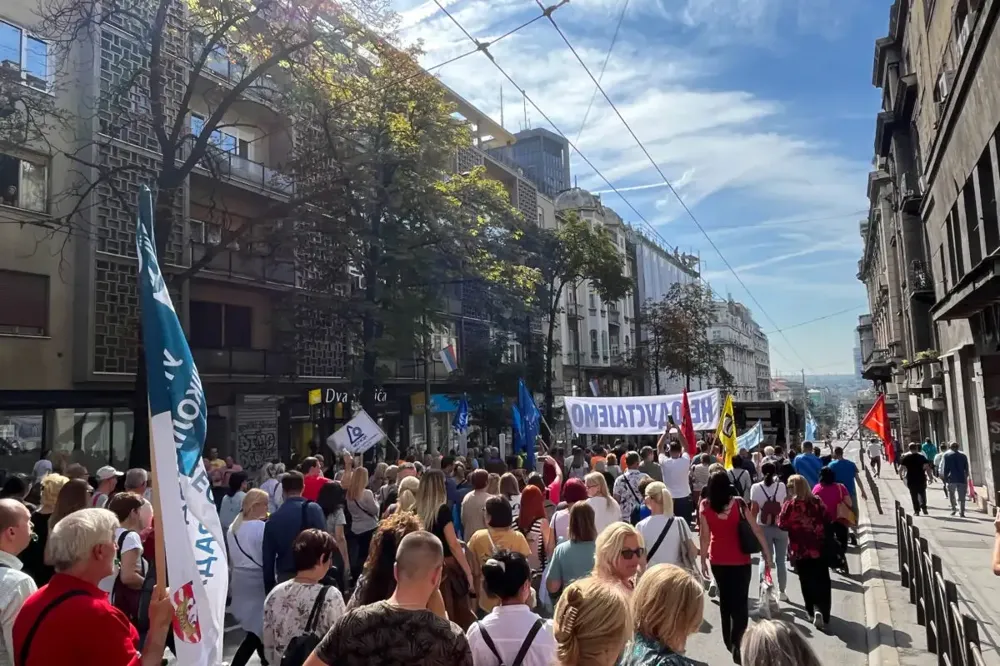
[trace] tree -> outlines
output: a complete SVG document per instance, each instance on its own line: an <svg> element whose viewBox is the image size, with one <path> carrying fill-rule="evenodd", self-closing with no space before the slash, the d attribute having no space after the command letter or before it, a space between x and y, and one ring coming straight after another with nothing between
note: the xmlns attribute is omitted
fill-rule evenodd
<svg viewBox="0 0 1000 666"><path fill-rule="evenodd" d="M435 352L425 342L435 326L449 321L457 303L464 309L475 304L509 316L509 294L533 289L535 270L523 264L519 242L526 224L500 183L486 178L483 167L456 174L456 156L473 145L467 125L455 119L444 88L417 65L414 52L363 44L379 54L363 71L339 75L336 86L321 77L300 89L299 113L308 117L309 137L297 144L292 166L311 205L297 222L311 242L329 250L336 260L316 263L305 285L308 297L300 303L329 327L339 330L356 360L355 373L362 385L362 405L368 409L373 387L386 363ZM348 273L354 277L351 286L331 294L328 286L345 282Z"/></svg>
<svg viewBox="0 0 1000 666"><path fill-rule="evenodd" d="M715 320L715 306L710 288L698 282L687 283L675 283L660 302L647 303L643 308L642 319L651 341L647 346L647 357L650 369L657 378L657 388L659 392L659 372L663 371L672 376L684 379L686 389L690 390L692 377L719 378L721 351L708 340L708 330Z"/></svg>
<svg viewBox="0 0 1000 666"><path fill-rule="evenodd" d="M526 237L525 245L532 256L531 263L538 271L535 302L546 323L544 350L545 365L543 378L544 396L544 414L550 424L553 420L553 358L558 351L555 330L562 312L562 296L567 286L587 281L604 301L614 301L623 298L633 289L634 281L623 273L623 261L609 233L603 227L590 225L574 212L561 213L557 230L534 228Z"/></svg>

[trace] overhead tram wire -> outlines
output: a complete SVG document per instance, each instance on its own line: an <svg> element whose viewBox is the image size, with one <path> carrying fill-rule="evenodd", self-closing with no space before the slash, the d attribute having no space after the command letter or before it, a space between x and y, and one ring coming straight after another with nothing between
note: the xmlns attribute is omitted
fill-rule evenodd
<svg viewBox="0 0 1000 666"><path fill-rule="evenodd" d="M656 171L687 214L718 255L726 267L745 291L764 317L777 329L785 342L804 367L808 368L808 365L781 330L778 325L754 295L695 216L693 212L683 200L679 193L653 158L645 146L625 119L614 103L577 52L575 48L552 17L553 10L568 0L552 8L545 8L539 0L535 0L544 14L596 86ZM434 0L437 5L441 7L440 1ZM451 17L453 21L457 23L455 19Z"/></svg>
<svg viewBox="0 0 1000 666"><path fill-rule="evenodd" d="M630 0L624 0L622 10L619 16L615 30L606 55L603 62L600 73L598 77L598 81L602 81L620 32L621 27L629 5ZM579 143L581 137L598 92L598 89L595 87L584 115L576 137L576 142Z"/></svg>
<svg viewBox="0 0 1000 666"><path fill-rule="evenodd" d="M481 43L475 39L449 11L441 4L440 0L433 0L440 10L460 29L470 41L477 45L477 51L481 51L501 74L548 123L557 133L565 139L569 145L592 170L628 207L667 248L675 250L655 229L644 216L610 181L558 126L532 98L495 59L488 49L489 44ZM710 284L702 279L708 287L711 293L722 300L727 300L712 289ZM772 351L787 362L792 362L775 347ZM564 0L560 4L547 9L546 13L550 13L569 1Z"/></svg>
<svg viewBox="0 0 1000 666"><path fill-rule="evenodd" d="M859 305L845 309L815 318L784 327L783 329L777 329L769 331L763 332L768 335L782 331L786 331L829 319L833 317L867 308L867 305Z"/></svg>

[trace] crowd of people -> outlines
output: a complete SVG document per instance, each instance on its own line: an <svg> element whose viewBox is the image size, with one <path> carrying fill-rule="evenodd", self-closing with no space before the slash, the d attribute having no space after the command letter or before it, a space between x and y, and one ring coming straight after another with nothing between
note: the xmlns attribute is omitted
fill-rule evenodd
<svg viewBox="0 0 1000 666"><path fill-rule="evenodd" d="M836 447L825 458L808 442L787 453L779 446L739 454L727 471L720 447L699 441L692 457L674 432L637 451L627 447L552 449L528 470L521 455L502 460L496 449L363 465L351 455L305 458L293 470L274 460L254 478L212 449L205 458L226 540L230 573L228 612L246 633L231 666L245 666L256 652L262 665L407 664L688 666L687 639L702 627L706 597L718 599L721 641L737 664L820 664L794 625L769 619L786 597L788 565L796 567L808 616L821 631L831 622L831 568L846 571L846 550L857 504L858 468ZM50 464L0 502L0 665L91 664L159 664L170 643L171 606L165 591L153 586L154 520L145 470L102 467L91 477ZM760 590L757 620L751 626L748 607L753 579Z"/></svg>

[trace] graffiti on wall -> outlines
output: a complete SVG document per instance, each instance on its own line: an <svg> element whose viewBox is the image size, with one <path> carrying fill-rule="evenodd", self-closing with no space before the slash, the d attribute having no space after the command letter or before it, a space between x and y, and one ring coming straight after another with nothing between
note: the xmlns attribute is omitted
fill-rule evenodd
<svg viewBox="0 0 1000 666"><path fill-rule="evenodd" d="M249 414L241 414L237 425L236 440L238 461L245 471L252 473L259 471L268 461L278 456L278 434L277 411L272 409L267 413L261 413L266 410L254 410Z"/></svg>

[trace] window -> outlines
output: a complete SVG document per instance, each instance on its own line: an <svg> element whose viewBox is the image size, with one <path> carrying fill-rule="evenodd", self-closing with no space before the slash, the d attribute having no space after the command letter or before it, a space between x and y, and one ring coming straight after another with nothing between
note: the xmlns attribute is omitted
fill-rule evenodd
<svg viewBox="0 0 1000 666"><path fill-rule="evenodd" d="M49 290L49 276L0 270L0 333L4 334L34 336L44 336L48 334Z"/></svg>
<svg viewBox="0 0 1000 666"><path fill-rule="evenodd" d="M213 349L252 349L252 308L244 306L198 301L191 301L189 308L190 330L190 339L192 348Z"/></svg>
<svg viewBox="0 0 1000 666"><path fill-rule="evenodd" d="M19 27L0 21L0 67L20 73L21 80L28 86L43 91L48 89L50 77L48 57L48 47L47 43L31 35Z"/></svg>
<svg viewBox="0 0 1000 666"><path fill-rule="evenodd" d="M455 325L452 323L433 325L432 342L432 347L431 351L432 355L436 356L438 352L451 345L457 346L457 341Z"/></svg>
<svg viewBox="0 0 1000 666"><path fill-rule="evenodd" d="M601 343L602 354L605 358L608 356L608 333L605 331L601 331Z"/></svg>
<svg viewBox="0 0 1000 666"><path fill-rule="evenodd" d="M209 140L211 144L223 151L247 159L251 159L251 149L252 141L228 132L223 132L217 129L213 131ZM203 117L192 114L191 119L191 131L194 136L199 137L204 129L205 121Z"/></svg>
<svg viewBox="0 0 1000 666"><path fill-rule="evenodd" d="M590 339L591 353L594 357L598 355L598 342L597 331L594 329L590 329Z"/></svg>
<svg viewBox="0 0 1000 666"><path fill-rule="evenodd" d="M0 204L40 212L45 212L47 208L47 170L46 165L7 155L0 154Z"/></svg>

